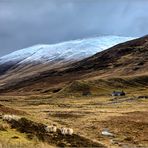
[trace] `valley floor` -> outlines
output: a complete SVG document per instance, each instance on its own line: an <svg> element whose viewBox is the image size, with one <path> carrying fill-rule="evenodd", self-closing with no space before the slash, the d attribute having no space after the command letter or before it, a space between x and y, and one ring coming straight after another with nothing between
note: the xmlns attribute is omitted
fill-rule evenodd
<svg viewBox="0 0 148 148"><path fill-rule="evenodd" d="M47 124L55 124L59 127L69 127L74 129L74 133L85 137L98 142L110 148L114 148L127 147L127 148L140 147L144 148L148 147L148 105L147 90L143 91L145 92L139 90L135 93L130 93L123 97L114 97L107 95L98 96L80 97L74 97L60 98L52 97L48 95L24 96L0 96L0 113L5 114L20 114L20 116L24 116L29 119L36 122ZM15 144L22 144L21 147L30 147L34 147L35 144L37 148L38 147L53 147L49 145L35 139L29 140L26 135L8 127L7 127L5 122L0 119L0 124L3 125L4 123L7 128L6 130L0 130L0 148L14 147L3 143L9 140L15 141ZM107 129L114 135L111 137L105 136L100 133L105 129ZM9 107L9 109L7 108L4 107Z"/></svg>

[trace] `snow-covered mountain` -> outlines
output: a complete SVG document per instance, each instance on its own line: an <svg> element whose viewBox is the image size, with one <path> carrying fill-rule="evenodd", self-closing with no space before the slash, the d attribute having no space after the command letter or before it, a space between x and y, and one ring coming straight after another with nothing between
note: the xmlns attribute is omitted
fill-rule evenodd
<svg viewBox="0 0 148 148"><path fill-rule="evenodd" d="M79 40L70 41L56 44L46 45L37 45L23 49L16 51L0 58L0 65L7 63L12 63L12 62L16 64L21 64L36 61L34 62L46 63L56 61L63 61L61 62L68 61L76 61L81 60L90 56L91 56L96 53L111 47L117 44L130 40L135 39L131 37L107 36L103 36L105 37L98 37L85 39Z"/></svg>
<svg viewBox="0 0 148 148"><path fill-rule="evenodd" d="M66 42L56 44L52 45L38 45L34 46L24 49L16 51L10 54L0 58L0 90L13 89L20 88L20 92L25 90L33 92L37 90L43 90L49 88L60 87L74 80L82 79L86 79L92 76L105 77L112 76L112 74L117 76L125 75L129 73L136 74L140 71L147 72L146 55L147 49L146 47L148 39L145 37L137 39L129 37L107 36L105 37L98 37L85 39ZM27 89L22 89L25 85ZM113 47L109 49L109 47Z"/></svg>
<svg viewBox="0 0 148 148"><path fill-rule="evenodd" d="M134 38L129 37L109 36L106 36L102 37L98 37L85 39L70 41L65 42L56 44L48 45L37 45L23 49L14 52L0 58L0 87L5 85L6 84L10 84L18 82L20 80L26 79L30 77L33 78L39 76L44 73L49 74L50 71L62 70L66 68L72 64L73 63L80 61L97 53L108 48L120 43L134 39Z"/></svg>

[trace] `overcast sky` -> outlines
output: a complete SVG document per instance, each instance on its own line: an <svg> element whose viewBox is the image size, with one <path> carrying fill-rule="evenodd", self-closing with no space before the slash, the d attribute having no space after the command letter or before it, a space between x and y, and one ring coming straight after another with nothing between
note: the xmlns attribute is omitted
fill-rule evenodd
<svg viewBox="0 0 148 148"><path fill-rule="evenodd" d="M37 44L46 44L55 43L68 40L97 36L106 35L134 36L142 36L148 34L148 0L0 0L0 56L16 50Z"/></svg>

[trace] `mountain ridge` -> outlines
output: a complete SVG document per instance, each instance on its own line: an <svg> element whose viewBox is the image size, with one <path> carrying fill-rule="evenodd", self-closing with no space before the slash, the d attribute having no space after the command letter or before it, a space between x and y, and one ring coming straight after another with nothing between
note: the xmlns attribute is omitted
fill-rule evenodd
<svg viewBox="0 0 148 148"><path fill-rule="evenodd" d="M15 73L19 79L19 77L22 77L26 72L26 75L31 75L35 73L37 70L37 73L40 72L52 69L59 68L65 66L74 62L76 62L93 55L94 54L110 47L119 43L129 40L134 39L130 37L106 36L107 37L105 37L98 37L79 40L69 41L61 43L50 45L37 45L23 49L14 52L0 58L0 75L1 75L0 79L8 78L12 79L12 74Z"/></svg>
<svg viewBox="0 0 148 148"><path fill-rule="evenodd" d="M33 77L26 77L25 79L21 79L14 82L12 81L3 86L6 86L2 88L8 89L10 88L12 89L16 89L21 88L25 90L31 90L40 88L41 86L44 88L54 87L60 85L64 85L69 83L75 80L91 79L98 78L96 79L104 78L121 77L125 77L129 76L129 77L146 75L147 77L148 67L148 55L148 36L146 36L141 38L130 41L125 42L114 46L108 49L98 53L90 57L84 59L75 63L72 63L67 66L64 66L60 68L56 68L39 73L37 75L33 75Z"/></svg>

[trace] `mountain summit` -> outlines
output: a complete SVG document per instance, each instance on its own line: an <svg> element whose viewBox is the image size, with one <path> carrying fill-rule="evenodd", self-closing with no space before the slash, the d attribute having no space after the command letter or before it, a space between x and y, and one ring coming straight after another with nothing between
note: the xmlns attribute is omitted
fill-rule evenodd
<svg viewBox="0 0 148 148"><path fill-rule="evenodd" d="M102 51L120 43L126 42L127 41L135 39L130 37L109 36L105 36L103 37L98 37L79 40L65 42L52 45L38 45L16 51L12 53L0 58L0 85L3 89L3 86L9 86L28 79L29 78L33 79L47 74L52 75L51 71L55 71L57 69L61 71L68 68L70 65L80 61L83 60L85 61L85 58L88 58L93 55ZM86 67L92 64L90 62ZM102 60L104 60L103 58L102 56Z"/></svg>
<svg viewBox="0 0 148 148"><path fill-rule="evenodd" d="M61 43L48 45L37 45L23 49L14 52L0 58L0 66L1 68L0 73L4 73L9 69L13 69L14 65L16 67L23 64L26 64L34 62L35 63L50 63L54 65L54 66L60 63L57 62L74 62L88 57L93 55L94 54L103 50L111 47L119 43L125 42L126 41L134 39L130 37L109 36L103 36L105 37L98 37L85 39L79 40L69 41Z"/></svg>

